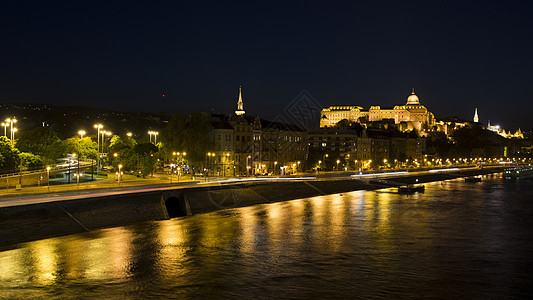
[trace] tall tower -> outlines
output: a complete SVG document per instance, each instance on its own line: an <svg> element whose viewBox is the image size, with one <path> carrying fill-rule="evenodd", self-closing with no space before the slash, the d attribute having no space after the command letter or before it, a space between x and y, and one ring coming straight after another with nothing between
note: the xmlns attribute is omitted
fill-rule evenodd
<svg viewBox="0 0 533 300"><path fill-rule="evenodd" d="M473 121L476 123L480 122L479 121L478 112L476 107L474 116Z"/></svg>
<svg viewBox="0 0 533 300"><path fill-rule="evenodd" d="M237 104L237 110L235 112L236 115L240 116L245 114L245 112L243 108L242 93L242 88L243 87L239 86L239 96Z"/></svg>

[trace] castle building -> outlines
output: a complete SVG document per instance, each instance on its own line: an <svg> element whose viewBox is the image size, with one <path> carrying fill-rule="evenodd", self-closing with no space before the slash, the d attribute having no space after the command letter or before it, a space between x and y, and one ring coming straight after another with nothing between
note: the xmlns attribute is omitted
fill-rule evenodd
<svg viewBox="0 0 533 300"><path fill-rule="evenodd" d="M416 129L420 131L426 129L435 124L435 118L433 114L427 110L427 108L420 104L420 100L413 90L411 94L407 99L407 102L403 105L399 105L392 107L371 106L368 110L364 109L360 106L332 106L322 109L320 123L320 127L329 127L334 126L340 121L345 119L352 122L359 122L368 121L372 122L376 121L393 120L395 124L405 122L408 130Z"/></svg>

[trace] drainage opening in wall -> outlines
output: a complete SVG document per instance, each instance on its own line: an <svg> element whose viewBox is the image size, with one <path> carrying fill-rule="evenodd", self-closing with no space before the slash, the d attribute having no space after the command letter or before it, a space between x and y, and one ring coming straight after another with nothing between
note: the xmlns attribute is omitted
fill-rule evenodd
<svg viewBox="0 0 533 300"><path fill-rule="evenodd" d="M165 204L169 217L172 218L178 217L187 216L187 212L185 203L184 199L182 199L175 197L169 197L169 198L165 200Z"/></svg>

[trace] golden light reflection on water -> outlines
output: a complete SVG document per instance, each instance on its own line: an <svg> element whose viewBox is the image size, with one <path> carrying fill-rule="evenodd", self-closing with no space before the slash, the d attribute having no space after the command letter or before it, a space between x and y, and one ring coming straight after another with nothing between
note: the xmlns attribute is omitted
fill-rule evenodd
<svg viewBox="0 0 533 300"><path fill-rule="evenodd" d="M124 277L128 276L132 253L130 252L132 240L132 236L130 231L124 227L106 229L102 232L102 236L96 239L90 239L85 241L82 249L78 249L83 255L82 261L83 269L83 276L91 280L101 280L109 278Z"/></svg>
<svg viewBox="0 0 533 300"><path fill-rule="evenodd" d="M469 195L463 196L459 203L455 203L454 193L484 193L482 185L465 186L463 182L426 184L427 194L399 195L392 189L373 191L358 191L233 209L176 219L138 224L22 244L19 248L0 252L0 287L14 290L19 286L54 288L67 282L76 285L81 282L93 287L108 283L131 284L134 291L137 284L188 287L193 287L203 281L203 287L211 286L211 280L218 280L218 286L231 286L234 273L243 282L275 278L278 285L288 278L297 278L303 273L313 273L306 280L313 280L317 268L323 270L332 261L340 268L347 265L357 268L364 264L363 270L387 270L393 274L400 274L405 259L418 255L437 260L444 246L440 237L448 232L441 228L448 226L455 231L455 224L448 220L467 204L483 205L483 198L469 200ZM338 276L334 269L328 276ZM347 268L345 275L354 270Z"/></svg>
<svg viewBox="0 0 533 300"><path fill-rule="evenodd" d="M57 274L58 261L57 246L57 240L51 239L42 240L31 243L29 247L30 251L31 261L33 261L33 267L34 265L32 276L37 283L45 285L52 284L56 278Z"/></svg>

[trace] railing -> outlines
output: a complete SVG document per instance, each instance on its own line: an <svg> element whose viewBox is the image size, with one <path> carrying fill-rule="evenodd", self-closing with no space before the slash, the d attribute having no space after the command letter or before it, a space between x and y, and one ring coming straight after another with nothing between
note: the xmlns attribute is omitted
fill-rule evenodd
<svg viewBox="0 0 533 300"><path fill-rule="evenodd" d="M51 167L49 171L50 173L54 172L54 173L63 171L76 170L79 168L85 168L94 164L94 161L89 159L82 159L79 163L73 164L69 166L57 167ZM41 168L43 169L29 170L20 172L16 172L4 174L0 175L0 179L3 178L16 177L25 176L33 174L43 173L47 173L47 169L45 168Z"/></svg>

